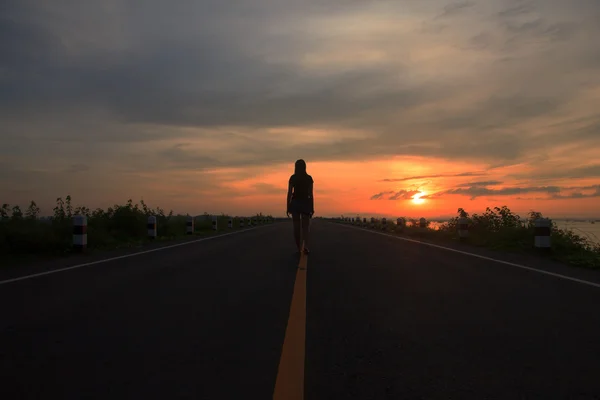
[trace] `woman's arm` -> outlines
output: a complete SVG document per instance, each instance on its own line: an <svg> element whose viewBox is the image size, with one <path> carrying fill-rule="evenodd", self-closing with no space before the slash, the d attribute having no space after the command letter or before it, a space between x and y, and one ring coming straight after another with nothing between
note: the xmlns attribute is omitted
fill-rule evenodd
<svg viewBox="0 0 600 400"><path fill-rule="evenodd" d="M309 196L311 207L311 212L312 210L311 217L313 213L314 215L314 199L313 186L314 184L312 180L311 181L309 184Z"/></svg>
<svg viewBox="0 0 600 400"><path fill-rule="evenodd" d="M292 197L292 191L293 185L290 177L290 180L288 184L288 190L286 204L286 213L289 214L289 210Z"/></svg>

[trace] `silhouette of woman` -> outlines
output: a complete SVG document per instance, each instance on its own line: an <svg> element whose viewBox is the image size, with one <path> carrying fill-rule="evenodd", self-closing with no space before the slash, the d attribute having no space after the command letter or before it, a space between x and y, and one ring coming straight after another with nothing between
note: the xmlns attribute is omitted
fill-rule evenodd
<svg viewBox="0 0 600 400"><path fill-rule="evenodd" d="M298 251L298 255L302 250L302 242L304 242L304 253L309 254L308 243L310 218L314 215L313 179L306 171L306 164L304 160L300 159L295 162L295 173L290 177L289 181L287 197L287 216L292 214L294 230L294 236Z"/></svg>

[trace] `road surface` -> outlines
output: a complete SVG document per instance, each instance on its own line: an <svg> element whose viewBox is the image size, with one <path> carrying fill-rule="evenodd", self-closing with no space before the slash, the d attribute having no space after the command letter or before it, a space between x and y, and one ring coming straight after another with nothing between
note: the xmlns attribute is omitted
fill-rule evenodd
<svg viewBox="0 0 600 400"><path fill-rule="evenodd" d="M443 249L409 242L317 219L312 226L311 254L299 262L295 257L290 222L278 223L223 237L34 277L0 283L0 399L168 399L181 398L208 399L600 399L600 287Z"/></svg>

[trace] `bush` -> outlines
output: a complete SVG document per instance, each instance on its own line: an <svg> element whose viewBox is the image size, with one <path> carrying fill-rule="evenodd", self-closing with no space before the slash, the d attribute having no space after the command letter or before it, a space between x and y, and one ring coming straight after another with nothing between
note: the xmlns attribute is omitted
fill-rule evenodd
<svg viewBox="0 0 600 400"><path fill-rule="evenodd" d="M457 231L459 218L466 218L468 222L469 236L466 243L478 246L517 252L539 252L534 246L534 228L536 219L543 218L542 212L530 211L526 219L522 219L519 215L513 214L507 206L503 206L492 209L488 207L482 215L476 214L470 216L462 207L457 210L457 216L440 225L438 230L429 229L429 220L427 229L420 229L418 219L406 219L407 225L403 233L410 237L452 240L459 240ZM552 221L551 230L551 250L548 254L554 259L575 266L590 268L600 268L600 245L592 242L570 230L561 229Z"/></svg>
<svg viewBox="0 0 600 400"><path fill-rule="evenodd" d="M4 203L0 209L0 253L18 255L62 255L71 252L73 239L73 226L72 217L76 215L85 215L88 220L88 247L94 249L115 248L142 244L148 241L147 232L147 221L149 216L157 216L157 239L171 239L186 235L186 227L187 215L173 215L173 211L166 212L161 208L152 209L142 200L136 205L130 198L125 205L115 205L105 210L99 208L93 211L83 206L73 207L71 196L67 196L65 200L57 198L52 217L40 218L40 209L33 200L24 213L18 205L12 206ZM195 217L195 234L205 235L212 233L212 222L208 214L204 212L204 216ZM217 218L219 231L228 229L229 216L223 214ZM258 213L255 217L272 217ZM236 219L234 228L240 225Z"/></svg>
<svg viewBox="0 0 600 400"><path fill-rule="evenodd" d="M542 213L534 211L529 212L527 219L523 220L520 216L512 213L508 207L504 206L500 208L496 207L492 211L489 207L483 215L474 214L471 218L463 208L458 209L458 216L443 224L440 229L449 232L457 232L458 220L461 217L467 218L469 227L469 243L491 247L509 249L521 251L536 251L534 244L534 228L536 219L543 218ZM600 268L600 246L577 234L572 231L558 228L555 222L551 222L551 249L550 254L552 258L573 265L591 268Z"/></svg>

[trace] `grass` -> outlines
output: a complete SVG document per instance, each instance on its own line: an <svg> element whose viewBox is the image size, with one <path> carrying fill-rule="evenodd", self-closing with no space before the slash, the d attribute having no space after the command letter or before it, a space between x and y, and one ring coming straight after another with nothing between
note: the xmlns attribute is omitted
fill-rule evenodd
<svg viewBox="0 0 600 400"><path fill-rule="evenodd" d="M67 256L73 252L73 225L72 216L77 215L86 215L88 223L87 234L88 252L143 246L151 242L174 240L192 236L186 233L187 215L174 215L172 211L166 213L162 208L151 209L142 201L137 205L130 200L124 205L116 205L105 210L99 209L92 211L85 207L71 207L71 197L67 196L65 201L58 197L53 216L47 219L39 218L40 210L33 200L24 213L19 206L3 205L0 209L0 253L3 259L13 262L26 259L49 258ZM233 228L227 228L230 216L223 214L217 217L217 230L213 231L211 215L205 214L194 218L194 237L204 237L240 229L240 218L233 218ZM147 221L150 215L157 217L157 239L148 238ZM273 221L272 217L259 213L249 218L268 218ZM243 217L244 224L247 228L246 217Z"/></svg>
<svg viewBox="0 0 600 400"><path fill-rule="evenodd" d="M507 206L491 208L487 208L485 213L469 215L464 209L459 208L456 217L441 225L439 229L435 230L428 227L420 228L417 220L403 219L408 222L403 229L396 225L395 221L387 220L386 231L411 238L450 243L456 243L460 242L457 230L459 217L467 218L469 226L469 237L461 242L467 244L507 252L540 255L573 266L592 269L600 269L600 245L589 240L568 229L559 229L556 224L552 221L551 236L551 248L546 253L534 247L534 224L536 219L544 217L540 212L531 211L525 219L511 212ZM383 226L380 219L376 219L374 230L382 230ZM366 225L371 226L369 217ZM349 223L342 220L336 219L342 223Z"/></svg>

